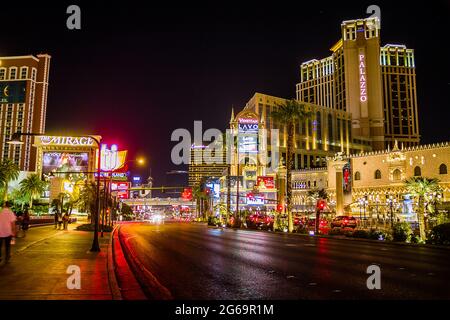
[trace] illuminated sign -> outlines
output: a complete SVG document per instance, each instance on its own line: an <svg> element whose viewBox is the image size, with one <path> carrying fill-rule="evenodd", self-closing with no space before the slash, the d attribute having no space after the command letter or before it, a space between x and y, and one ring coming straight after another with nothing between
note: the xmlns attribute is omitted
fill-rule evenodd
<svg viewBox="0 0 450 320"><path fill-rule="evenodd" d="M250 193L251 194L247 194L247 205L263 205L265 204L265 200L264 197L258 196L255 195Z"/></svg>
<svg viewBox="0 0 450 320"><path fill-rule="evenodd" d="M343 167L343 179L342 183L344 194L348 194L351 192L352 176L350 164L350 162L347 162Z"/></svg>
<svg viewBox="0 0 450 320"><path fill-rule="evenodd" d="M367 95L366 76L366 70L365 55L363 54L359 54L359 73L360 93L360 101L362 102L366 102L367 100Z"/></svg>
<svg viewBox="0 0 450 320"><path fill-rule="evenodd" d="M117 151L117 145L112 145L110 150L107 146L108 145L102 144L101 149L101 170L106 171L113 171L117 170L121 168L125 165L126 160L127 152L126 150L122 151Z"/></svg>
<svg viewBox="0 0 450 320"><path fill-rule="evenodd" d="M272 189L274 189L275 188L274 177L268 176L259 176L257 179L257 186L261 188Z"/></svg>
<svg viewBox="0 0 450 320"><path fill-rule="evenodd" d="M238 137L239 145L239 152L242 153L258 153L258 136L256 135L241 135Z"/></svg>
<svg viewBox="0 0 450 320"><path fill-rule="evenodd" d="M80 146L93 146L95 145L95 141L90 137L80 137L60 136L40 136L39 139L41 144L46 146L49 145L56 145L61 146L59 145Z"/></svg>
<svg viewBox="0 0 450 320"><path fill-rule="evenodd" d="M135 176L131 179L135 182L140 182L141 181L141 177L137 176Z"/></svg>
<svg viewBox="0 0 450 320"><path fill-rule="evenodd" d="M25 103L26 97L26 81L9 81L5 82L0 82L0 103Z"/></svg>
<svg viewBox="0 0 450 320"><path fill-rule="evenodd" d="M121 199L127 199L128 197L128 192L130 184L127 182L114 182L112 183L111 184L111 191L116 193L117 197Z"/></svg>
<svg viewBox="0 0 450 320"><path fill-rule="evenodd" d="M258 119L250 118L239 118L238 121L238 126L239 132L252 133L257 133L258 131Z"/></svg>
<svg viewBox="0 0 450 320"><path fill-rule="evenodd" d="M44 152L42 156L42 174L48 174L51 172L80 172L80 174L88 172L88 161L89 157L87 152L83 152L79 153L75 152Z"/></svg>

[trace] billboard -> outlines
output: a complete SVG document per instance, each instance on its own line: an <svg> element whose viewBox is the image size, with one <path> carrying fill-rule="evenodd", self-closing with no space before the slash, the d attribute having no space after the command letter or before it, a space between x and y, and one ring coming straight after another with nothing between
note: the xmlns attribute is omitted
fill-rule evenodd
<svg viewBox="0 0 450 320"><path fill-rule="evenodd" d="M88 172L89 156L87 152L43 152L42 174L48 174L51 172L77 172L84 173Z"/></svg>
<svg viewBox="0 0 450 320"><path fill-rule="evenodd" d="M128 194L130 183L128 182L112 182L111 185L111 192L115 192L118 198L121 199L128 199Z"/></svg>
<svg viewBox="0 0 450 320"><path fill-rule="evenodd" d="M0 103L25 103L26 97L26 81L6 81L5 83L3 80L0 84Z"/></svg>
<svg viewBox="0 0 450 320"><path fill-rule="evenodd" d="M239 153L258 153L258 136L253 134L254 135L246 134L241 134L243 135L239 135L238 140L239 149Z"/></svg>
<svg viewBox="0 0 450 320"><path fill-rule="evenodd" d="M276 188L275 187L274 177L268 176L258 176L257 181L257 186L261 188L272 189Z"/></svg>
<svg viewBox="0 0 450 320"><path fill-rule="evenodd" d="M344 195L347 194L351 193L352 175L351 171L350 162L348 162L344 165L343 170L343 189Z"/></svg>

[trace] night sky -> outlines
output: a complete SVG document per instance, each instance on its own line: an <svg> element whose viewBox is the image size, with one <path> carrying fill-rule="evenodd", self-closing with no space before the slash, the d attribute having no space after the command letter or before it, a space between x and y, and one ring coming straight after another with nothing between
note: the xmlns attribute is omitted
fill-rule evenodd
<svg viewBox="0 0 450 320"><path fill-rule="evenodd" d="M299 80L299 67L302 61L329 56L329 49L340 37L340 23L344 20L368 17L365 12L368 5L377 3L381 8L381 44L399 43L415 49L420 125L423 143L449 141L449 119L448 115L450 86L449 39L450 1L411 2L401 1L398 5L371 1L355 2L335 1L331 4L313 0L308 6L300 2L294 7L291 2L253 3L212 1L201 4L166 2L157 6L149 2L122 1L116 4L105 2L77 2L57 3L50 0L45 7L10 1L2 4L0 14L0 56L48 53L52 56L47 115L47 134L101 134L105 143L118 143L120 148L129 150L130 157L143 156L148 158L156 186L170 182L166 171L188 169L172 165L169 152L175 143L170 141L171 132L178 127L193 131L193 120L203 120L203 128L225 129L229 122L231 105L240 110L255 91L288 98L295 98L295 85ZM71 4L79 4L82 11L82 30L76 31L66 29L66 7ZM148 176L149 168L139 172Z"/></svg>

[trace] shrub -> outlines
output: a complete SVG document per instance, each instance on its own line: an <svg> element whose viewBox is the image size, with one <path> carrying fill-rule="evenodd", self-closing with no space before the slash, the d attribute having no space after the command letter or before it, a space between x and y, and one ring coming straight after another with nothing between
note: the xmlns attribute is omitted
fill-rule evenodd
<svg viewBox="0 0 450 320"><path fill-rule="evenodd" d="M208 219L208 225L213 226L218 226L220 223L220 219L217 217L213 216L209 216Z"/></svg>
<svg viewBox="0 0 450 320"><path fill-rule="evenodd" d="M341 228L333 228L329 230L328 235L332 235L330 236L337 235L341 235L342 233L340 229Z"/></svg>
<svg viewBox="0 0 450 320"><path fill-rule="evenodd" d="M409 238L411 233L411 229L410 225L406 222L398 222L394 224L393 229L393 240L395 241L404 242Z"/></svg>
<svg viewBox="0 0 450 320"><path fill-rule="evenodd" d="M81 231L89 231L93 232L95 226L92 224L84 224L77 227L76 230ZM103 228L103 231L106 232L111 232L113 228L112 226L105 225ZM99 225L99 231L101 231L102 229L101 225Z"/></svg>
<svg viewBox="0 0 450 320"><path fill-rule="evenodd" d="M355 238L361 238L365 239L369 238L369 235L367 231L361 229L359 230L355 230L352 234L351 236Z"/></svg>
<svg viewBox="0 0 450 320"><path fill-rule="evenodd" d="M449 245L450 245L450 223L443 223L445 224L441 224L434 227L433 228L430 233L429 236L428 242L432 244Z"/></svg>
<svg viewBox="0 0 450 320"><path fill-rule="evenodd" d="M388 233L385 233L387 232L381 230L371 229L368 234L368 238L370 239L377 240L386 240L388 237Z"/></svg>

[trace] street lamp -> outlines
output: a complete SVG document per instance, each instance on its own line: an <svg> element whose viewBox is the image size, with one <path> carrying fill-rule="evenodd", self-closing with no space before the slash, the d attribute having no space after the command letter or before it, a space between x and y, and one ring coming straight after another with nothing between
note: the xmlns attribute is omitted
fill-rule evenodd
<svg viewBox="0 0 450 320"><path fill-rule="evenodd" d="M97 176L97 181L96 204L96 214L94 226L94 236L92 246L90 250L92 252L100 252L100 248L98 238L99 221L100 209L100 186L101 158L100 151L101 149L100 142L95 136L89 135L75 135L72 137L88 137L92 139L97 144L98 150ZM41 136L45 134L39 133L29 133L15 132L7 143L14 145L20 145L24 143L20 138L22 136Z"/></svg>

